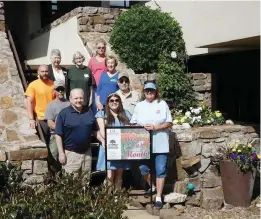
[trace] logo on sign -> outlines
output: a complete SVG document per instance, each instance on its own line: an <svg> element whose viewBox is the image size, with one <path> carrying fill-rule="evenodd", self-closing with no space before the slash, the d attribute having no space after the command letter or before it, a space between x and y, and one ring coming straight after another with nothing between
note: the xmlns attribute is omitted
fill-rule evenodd
<svg viewBox="0 0 261 219"><path fill-rule="evenodd" d="M111 139L109 145L108 143L108 148L111 149L118 149L119 145L117 144L115 140L112 139L112 141Z"/></svg>

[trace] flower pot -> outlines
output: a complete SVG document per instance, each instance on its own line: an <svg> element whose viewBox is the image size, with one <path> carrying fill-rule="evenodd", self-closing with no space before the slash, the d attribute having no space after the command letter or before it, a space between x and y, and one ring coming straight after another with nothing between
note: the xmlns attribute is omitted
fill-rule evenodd
<svg viewBox="0 0 261 219"><path fill-rule="evenodd" d="M252 197L256 171L255 170L246 172L245 173L241 171L240 170L236 164L229 160L221 160L220 163L220 167L221 177L225 203L231 205L235 207L246 207L250 206Z"/></svg>

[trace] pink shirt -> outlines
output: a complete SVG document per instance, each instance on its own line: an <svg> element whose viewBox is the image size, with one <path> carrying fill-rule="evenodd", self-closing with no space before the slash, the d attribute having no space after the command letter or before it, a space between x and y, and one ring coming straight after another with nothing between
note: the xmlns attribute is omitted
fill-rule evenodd
<svg viewBox="0 0 261 219"><path fill-rule="evenodd" d="M100 62L95 58L97 57L92 57L89 62L88 67L91 69L93 77L94 77L96 84L97 88L98 86L102 72L106 72L107 71L107 67L105 65L105 61Z"/></svg>

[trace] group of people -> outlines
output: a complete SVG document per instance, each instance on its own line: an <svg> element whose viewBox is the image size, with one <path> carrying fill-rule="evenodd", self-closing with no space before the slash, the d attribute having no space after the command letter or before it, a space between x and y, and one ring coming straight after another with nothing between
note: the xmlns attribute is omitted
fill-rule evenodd
<svg viewBox="0 0 261 219"><path fill-rule="evenodd" d="M90 147L92 136L96 137L100 143L99 153L96 168L99 172L105 170L105 126L124 126L135 125L144 126L145 129L152 131L153 149L153 160L155 164L156 176L156 185L150 185L150 169L145 163L138 168L151 188L147 192L157 193L155 207L162 208L162 202L161 198L167 169L167 155L169 151L169 129L172 125L172 120L169 108L165 101L160 98L155 82L149 82L145 83L142 95L136 91L132 91L130 85L130 79L127 73L116 71L117 59L115 56L106 56L106 42L99 39L96 43L96 55L90 59L88 66L83 65L85 58L80 52L76 52L73 56L73 60L74 66L68 69L68 70L60 66L61 60L61 55L59 50L55 49L51 51L51 62L50 66L42 65L38 67L38 79L30 83L25 93L26 99L26 105L30 121L30 125L33 129L36 126L35 117L37 117L44 135L49 154L49 164L56 172L62 167L67 173L74 173L91 171L91 165L92 159ZM122 176L123 170L131 168L129 161L108 161L107 182L117 188L121 188L122 184Z"/></svg>

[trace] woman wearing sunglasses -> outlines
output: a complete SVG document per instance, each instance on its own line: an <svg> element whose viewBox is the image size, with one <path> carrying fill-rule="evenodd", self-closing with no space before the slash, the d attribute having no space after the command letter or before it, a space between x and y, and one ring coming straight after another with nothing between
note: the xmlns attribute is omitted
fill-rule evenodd
<svg viewBox="0 0 261 219"><path fill-rule="evenodd" d="M146 181L150 186L150 189L146 192L150 195L151 189L153 193L157 192L156 199L155 208L160 209L163 207L161 198L165 180L167 168L167 155L169 152L169 130L172 126L172 120L170 111L168 106L165 101L160 99L159 94L154 83L150 82L144 85L144 90L145 100L137 104L134 110L130 123L139 125L144 126L145 129L152 131L153 155L152 159L155 164L156 174L156 185L150 185L150 170L147 165L141 165L139 168Z"/></svg>
<svg viewBox="0 0 261 219"><path fill-rule="evenodd" d="M105 126L122 126L129 125L129 123L131 116L129 112L123 109L123 107L121 99L119 95L115 93L112 93L107 97L104 111L102 110L98 111L96 115L97 120L102 136L105 136ZM107 176L107 180L109 184L110 185L114 185L116 189L120 189L122 185L122 174L124 169L128 169L130 164L126 161L108 161L107 165L108 167ZM98 159L97 166L101 170L105 170L105 151L103 146L101 147L100 147Z"/></svg>
<svg viewBox="0 0 261 219"><path fill-rule="evenodd" d="M95 56L90 59L88 66L91 70L93 76L95 80L97 86L99 85L100 79L102 72L106 72L107 70L107 68L105 64L106 54L106 48L107 44L106 43L103 39L98 39L95 44L96 48L96 52ZM95 114L97 110L96 102L97 96L97 87L92 91L94 91L92 109Z"/></svg>

